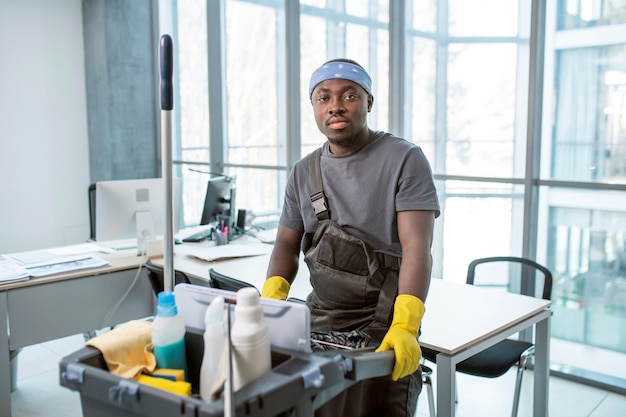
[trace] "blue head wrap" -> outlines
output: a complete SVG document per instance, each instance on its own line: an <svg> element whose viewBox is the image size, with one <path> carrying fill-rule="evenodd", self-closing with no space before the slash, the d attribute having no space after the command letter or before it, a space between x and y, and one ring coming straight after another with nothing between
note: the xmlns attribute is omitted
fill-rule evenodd
<svg viewBox="0 0 626 417"><path fill-rule="evenodd" d="M372 91L371 87L372 83L371 78L365 70L359 66L351 63L340 61L335 61L326 63L312 73L309 88L309 95L312 99L312 94L315 87L322 82L331 79L344 79L352 81L360 85L368 94L372 95Z"/></svg>

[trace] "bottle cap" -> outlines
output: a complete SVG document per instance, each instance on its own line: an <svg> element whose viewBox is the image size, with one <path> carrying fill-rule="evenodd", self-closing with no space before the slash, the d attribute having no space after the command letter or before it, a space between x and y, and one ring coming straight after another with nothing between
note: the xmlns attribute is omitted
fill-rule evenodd
<svg viewBox="0 0 626 417"><path fill-rule="evenodd" d="M172 292L160 292L158 295L157 316L168 317L177 315L177 306L176 308L174 293Z"/></svg>
<svg viewBox="0 0 626 417"><path fill-rule="evenodd" d="M263 318L263 310L260 304L260 296L256 288L246 287L237 290L237 302L235 308L235 317L250 322L260 322Z"/></svg>

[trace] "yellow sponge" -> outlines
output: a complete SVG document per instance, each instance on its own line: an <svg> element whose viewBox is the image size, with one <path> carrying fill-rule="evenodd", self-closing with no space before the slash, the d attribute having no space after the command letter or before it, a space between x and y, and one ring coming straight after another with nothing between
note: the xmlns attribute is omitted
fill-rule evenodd
<svg viewBox="0 0 626 417"><path fill-rule="evenodd" d="M147 385L160 389L161 389L185 396L190 396L192 392L191 383L183 381L172 381L168 379L160 377L153 377L148 375L142 374L137 379L138 382Z"/></svg>
<svg viewBox="0 0 626 417"><path fill-rule="evenodd" d="M174 369L161 368L153 370L153 372L146 374L154 377L159 377L168 379L172 381L184 381L184 370L180 369Z"/></svg>

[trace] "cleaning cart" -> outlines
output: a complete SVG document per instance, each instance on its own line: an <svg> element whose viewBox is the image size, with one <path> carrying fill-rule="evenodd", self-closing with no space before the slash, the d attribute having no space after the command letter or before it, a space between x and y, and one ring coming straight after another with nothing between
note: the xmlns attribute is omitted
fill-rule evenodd
<svg viewBox="0 0 626 417"><path fill-rule="evenodd" d="M376 353L371 348L317 352L311 352L309 346L309 314L304 304L276 300L262 299L264 314L269 326L272 345L272 368L268 373L246 385L234 393L231 401L235 416L273 417L278 416L313 416L316 409L358 381L391 374L394 359L392 351ZM60 385L80 393L83 415L87 417L116 416L122 417L141 416L179 416L208 417L229 415L224 399L211 402L204 401L198 397L200 367L203 354L203 327L201 318L212 299L219 295L225 297L228 303L233 302L236 293L228 291L179 283L175 289L177 304L185 319L187 331L185 339L189 381L192 385L193 396L182 396L109 373L105 360L98 349L86 347L63 358L60 364Z"/></svg>

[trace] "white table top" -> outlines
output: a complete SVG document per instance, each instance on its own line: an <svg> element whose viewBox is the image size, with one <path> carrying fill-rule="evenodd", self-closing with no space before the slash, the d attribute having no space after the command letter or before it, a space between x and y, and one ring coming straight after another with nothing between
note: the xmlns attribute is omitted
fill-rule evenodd
<svg viewBox="0 0 626 417"><path fill-rule="evenodd" d="M470 285L447 282L440 279L432 279L430 289L426 303L426 311L422 324L420 342L423 346L431 348L444 353L452 355L489 336L524 320L540 311L544 310L550 305L550 301L499 291L495 291ZM441 331L449 327L451 331Z"/></svg>

